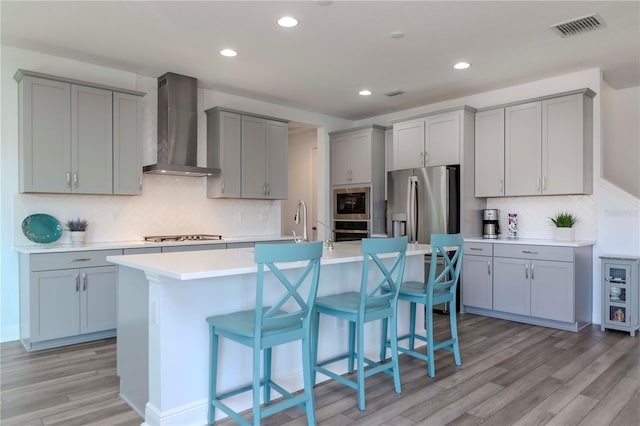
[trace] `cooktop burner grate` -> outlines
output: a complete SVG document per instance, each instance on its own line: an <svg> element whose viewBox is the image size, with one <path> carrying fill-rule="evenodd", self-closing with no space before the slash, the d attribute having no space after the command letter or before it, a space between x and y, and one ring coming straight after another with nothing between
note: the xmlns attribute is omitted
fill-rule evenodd
<svg viewBox="0 0 640 426"><path fill-rule="evenodd" d="M188 235L177 235L155 236L145 236L144 239L145 241L154 242L174 242L195 241L218 240L222 239L222 235L202 234L190 234Z"/></svg>

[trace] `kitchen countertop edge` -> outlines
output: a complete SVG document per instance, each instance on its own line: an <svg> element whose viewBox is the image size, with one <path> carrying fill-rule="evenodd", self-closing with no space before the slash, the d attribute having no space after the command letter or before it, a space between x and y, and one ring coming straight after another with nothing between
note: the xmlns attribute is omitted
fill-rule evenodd
<svg viewBox="0 0 640 426"><path fill-rule="evenodd" d="M556 246L563 247L577 247L592 246L596 244L596 241L590 240L584 240L562 241L546 239L514 238L516 239L507 238L491 239L485 239L481 237L468 237L464 238L464 242L485 243L505 244L522 245Z"/></svg>
<svg viewBox="0 0 640 426"><path fill-rule="evenodd" d="M162 247L186 245L211 245L231 243L251 242L280 241L289 240L293 241L293 237L288 235L262 235L260 236L226 237L221 240L189 241L179 242L163 243L149 242L140 240L130 241L100 242L88 242L81 244L64 243L15 245L14 247L19 253L30 254L65 252L99 250L122 249L156 247Z"/></svg>

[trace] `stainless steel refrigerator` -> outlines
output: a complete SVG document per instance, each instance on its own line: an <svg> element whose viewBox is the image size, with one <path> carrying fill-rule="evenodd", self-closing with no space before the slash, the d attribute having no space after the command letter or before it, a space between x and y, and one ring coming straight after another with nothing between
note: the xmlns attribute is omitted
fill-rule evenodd
<svg viewBox="0 0 640 426"><path fill-rule="evenodd" d="M387 179L387 233L390 237L407 235L410 242L429 244L432 234L460 233L460 198L459 165L409 169L388 172ZM430 265L430 256L426 256L425 261L425 279L428 275L428 269ZM449 305L442 305L433 309L448 313ZM456 303L459 304L459 296Z"/></svg>

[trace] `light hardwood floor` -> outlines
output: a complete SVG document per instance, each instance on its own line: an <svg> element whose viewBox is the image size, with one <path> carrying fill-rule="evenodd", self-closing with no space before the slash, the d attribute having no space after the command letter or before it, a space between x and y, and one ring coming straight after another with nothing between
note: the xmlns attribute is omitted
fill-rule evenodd
<svg viewBox="0 0 640 426"><path fill-rule="evenodd" d="M459 331L463 366L455 367L451 353L439 351L436 356L436 379L428 379L424 362L404 355L400 356L402 395L395 394L391 377L381 373L366 380L366 411L359 412L354 391L333 381L322 382L315 389L316 413L319 425L396 425L535 425L636 426L640 420L640 337L614 331L601 332L598 326L590 326L578 333L567 332L466 314L459 316ZM115 371L115 339L32 353L26 353L17 341L1 344L1 406L0 425L138 425L143 420L118 397L118 381ZM306 425L306 418L302 410L296 407L265 419L263 425ZM445 317L436 316L436 334L441 335L447 330ZM234 424L227 420L222 425Z"/></svg>

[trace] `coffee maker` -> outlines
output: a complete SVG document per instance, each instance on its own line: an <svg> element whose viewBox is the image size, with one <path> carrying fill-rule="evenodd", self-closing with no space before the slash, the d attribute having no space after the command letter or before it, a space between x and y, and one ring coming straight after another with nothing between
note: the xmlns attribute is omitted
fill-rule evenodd
<svg viewBox="0 0 640 426"><path fill-rule="evenodd" d="M499 210L495 209L483 209L483 238L488 239L497 239L500 233L499 222Z"/></svg>

